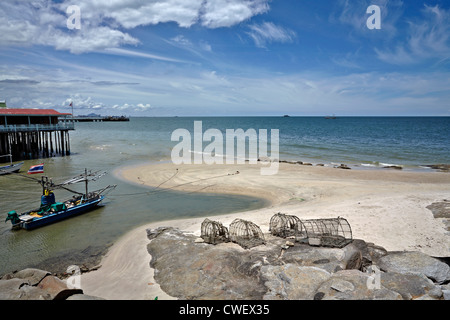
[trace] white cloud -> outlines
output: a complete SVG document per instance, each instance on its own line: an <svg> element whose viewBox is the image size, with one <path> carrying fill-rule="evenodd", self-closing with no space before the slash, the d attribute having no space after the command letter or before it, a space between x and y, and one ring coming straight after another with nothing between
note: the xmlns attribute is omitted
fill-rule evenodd
<svg viewBox="0 0 450 320"><path fill-rule="evenodd" d="M294 31L276 25L270 22L265 22L261 24L253 24L249 26L250 30L247 34L252 38L255 43L256 47L265 47L267 43L277 42L281 42L283 43L288 42L292 42L296 35Z"/></svg>
<svg viewBox="0 0 450 320"><path fill-rule="evenodd" d="M151 105L149 104L138 103L137 105L126 103L120 105L115 104L117 105L112 106L112 109L122 111L129 112L127 113L134 112L144 112L149 110L152 109Z"/></svg>
<svg viewBox="0 0 450 320"><path fill-rule="evenodd" d="M203 26L210 28L229 27L245 21L253 16L267 12L269 10L268 1L266 0L210 0L204 2L200 19Z"/></svg>
<svg viewBox="0 0 450 320"><path fill-rule="evenodd" d="M207 28L230 27L269 10L268 0L155 0L151 1L133 0L117 0L113 1L103 0L79 0L74 3L70 0L59 3L43 0L33 1L0 1L0 35L0 45L7 46L26 46L34 44L52 46L59 50L67 50L73 53L81 53L119 47L126 44L135 46L140 41L123 30L131 29L141 26L170 22L176 22L180 27L188 28L197 23ZM65 11L69 5L76 5L80 7L81 15L81 30L68 30L66 23L68 16Z"/></svg>
<svg viewBox="0 0 450 320"><path fill-rule="evenodd" d="M104 49L110 47L116 47L125 44L137 44L139 41L128 34L110 27L97 25L92 23L87 20L83 20L83 26L80 30L72 31L67 29L66 24L67 17L64 10L62 13L53 2L37 0L32 2L24 1L15 1L13 6L9 1L0 1L0 17L2 22L0 25L0 45L7 46L13 45L26 46L33 44L51 46L58 50L67 50L73 53L80 53Z"/></svg>

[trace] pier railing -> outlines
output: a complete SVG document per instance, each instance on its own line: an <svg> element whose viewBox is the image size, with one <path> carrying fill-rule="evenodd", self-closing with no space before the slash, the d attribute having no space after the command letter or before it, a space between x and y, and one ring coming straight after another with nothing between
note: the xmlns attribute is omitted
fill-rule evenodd
<svg viewBox="0 0 450 320"><path fill-rule="evenodd" d="M43 131L51 131L70 130L74 130L74 123L72 122L61 122L63 123L55 124L41 124L19 125L0 125L0 133L22 132Z"/></svg>

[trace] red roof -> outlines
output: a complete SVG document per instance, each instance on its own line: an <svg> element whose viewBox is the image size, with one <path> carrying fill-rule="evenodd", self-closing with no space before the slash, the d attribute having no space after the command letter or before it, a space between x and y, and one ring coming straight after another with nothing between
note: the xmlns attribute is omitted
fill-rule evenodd
<svg viewBox="0 0 450 320"><path fill-rule="evenodd" d="M8 109L0 109L0 115L8 115L37 116L60 116L71 115L71 113L61 113L55 110L51 109L10 109L6 108Z"/></svg>

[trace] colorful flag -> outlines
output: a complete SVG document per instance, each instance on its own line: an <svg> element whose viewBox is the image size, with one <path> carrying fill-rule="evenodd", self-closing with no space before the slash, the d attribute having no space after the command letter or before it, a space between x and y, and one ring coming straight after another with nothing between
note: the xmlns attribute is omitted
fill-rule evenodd
<svg viewBox="0 0 450 320"><path fill-rule="evenodd" d="M29 174L44 173L44 165L42 162L42 164L31 166L27 173Z"/></svg>

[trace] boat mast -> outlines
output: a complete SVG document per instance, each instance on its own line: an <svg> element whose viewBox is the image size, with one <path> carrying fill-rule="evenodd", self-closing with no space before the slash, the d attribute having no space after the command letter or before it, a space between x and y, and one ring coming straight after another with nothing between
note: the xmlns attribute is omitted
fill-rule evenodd
<svg viewBox="0 0 450 320"><path fill-rule="evenodd" d="M88 183L87 172L87 168L85 168L85 192L86 190L85 197L85 201L89 200L88 199Z"/></svg>
<svg viewBox="0 0 450 320"><path fill-rule="evenodd" d="M12 155L11 148L11 144L9 144L9 151L10 163L12 167Z"/></svg>

